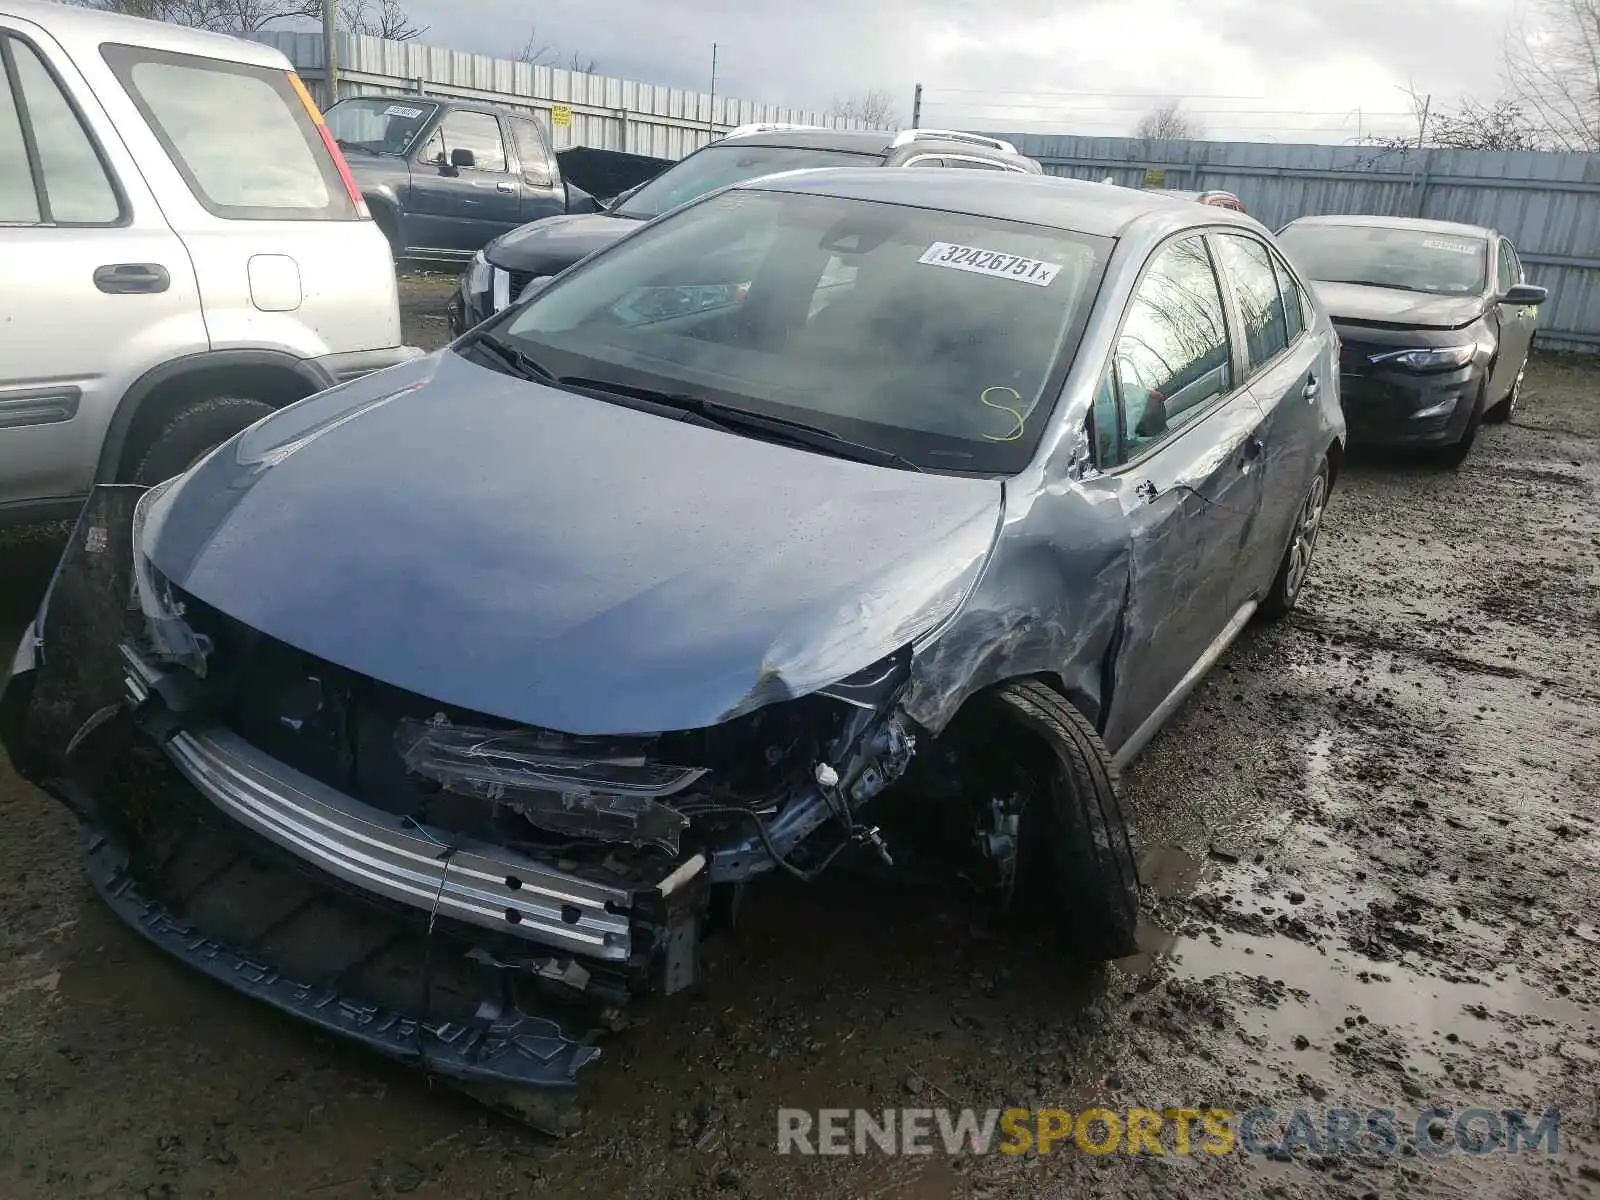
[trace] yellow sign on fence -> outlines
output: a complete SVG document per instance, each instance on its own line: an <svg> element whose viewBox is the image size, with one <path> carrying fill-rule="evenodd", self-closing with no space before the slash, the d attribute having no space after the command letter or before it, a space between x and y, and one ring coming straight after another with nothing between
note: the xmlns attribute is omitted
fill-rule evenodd
<svg viewBox="0 0 1600 1200"><path fill-rule="evenodd" d="M1146 169L1144 176L1144 187L1149 188L1163 188L1165 184L1165 171L1160 169Z"/></svg>
<svg viewBox="0 0 1600 1200"><path fill-rule="evenodd" d="M572 111L568 105L554 105L551 111L551 120L552 126L563 127L569 127L572 123Z"/></svg>

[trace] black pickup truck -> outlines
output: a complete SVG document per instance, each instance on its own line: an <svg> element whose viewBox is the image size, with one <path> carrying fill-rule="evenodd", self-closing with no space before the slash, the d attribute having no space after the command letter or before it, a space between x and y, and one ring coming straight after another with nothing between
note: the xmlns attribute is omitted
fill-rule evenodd
<svg viewBox="0 0 1600 1200"><path fill-rule="evenodd" d="M461 261L508 230L545 217L598 211L594 197L565 181L542 126L529 114L481 103L416 95L349 97L330 106L325 118L377 223L389 239L397 260Z"/></svg>

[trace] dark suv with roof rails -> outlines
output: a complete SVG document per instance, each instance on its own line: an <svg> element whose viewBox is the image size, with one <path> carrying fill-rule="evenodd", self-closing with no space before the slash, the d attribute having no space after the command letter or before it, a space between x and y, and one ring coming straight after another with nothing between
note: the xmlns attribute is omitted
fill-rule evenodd
<svg viewBox="0 0 1600 1200"><path fill-rule="evenodd" d="M823 167L941 167L1042 174L1042 167L1002 139L958 131L920 128L897 131L845 130L793 125L757 124L742 126L683 159L659 175L609 201L604 212L550 217L525 224L491 241L472 261L450 306L452 331L458 335L517 300L533 281L551 277L594 252L612 244L644 222L721 187L780 172Z"/></svg>

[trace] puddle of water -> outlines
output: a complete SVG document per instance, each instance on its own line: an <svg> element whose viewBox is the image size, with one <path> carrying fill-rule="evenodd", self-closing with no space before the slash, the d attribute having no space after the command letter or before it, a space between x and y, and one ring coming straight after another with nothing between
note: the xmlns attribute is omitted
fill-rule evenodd
<svg viewBox="0 0 1600 1200"><path fill-rule="evenodd" d="M1263 977L1292 991L1274 993L1279 999L1242 1004L1236 1014L1245 1033L1296 1047L1292 1066L1330 1079L1339 1073L1331 1044L1352 1032L1345 1022L1350 1016L1397 1035L1403 1043L1405 1065L1429 1076L1444 1076L1446 1061L1472 1048L1514 1043L1518 1052L1509 1057L1523 1062L1555 1053L1564 1038L1595 1041L1597 1016L1589 1007L1542 993L1511 967L1480 983L1448 982L1393 962L1382 963L1285 939L1222 932L1209 939L1172 938L1166 952L1178 976L1196 980ZM1539 1090L1537 1073L1511 1064L1501 1064L1495 1073L1499 1087L1528 1096Z"/></svg>

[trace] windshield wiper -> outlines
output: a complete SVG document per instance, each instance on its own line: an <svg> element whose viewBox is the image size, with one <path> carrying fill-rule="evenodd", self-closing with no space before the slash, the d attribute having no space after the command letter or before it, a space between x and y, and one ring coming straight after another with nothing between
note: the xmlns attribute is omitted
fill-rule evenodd
<svg viewBox="0 0 1600 1200"><path fill-rule="evenodd" d="M859 461L894 466L922 473L924 469L902 455L888 449L854 441L821 426L755 412L685 393L672 392L602 380L577 377L559 377L555 383L626 396L691 415L701 422L728 431L755 431L772 435L787 442Z"/></svg>
<svg viewBox="0 0 1600 1200"><path fill-rule="evenodd" d="M556 379L552 372L523 351L509 342L494 335L486 333L475 338L466 348L474 348L482 350L508 368L512 374L531 381L550 382Z"/></svg>
<svg viewBox="0 0 1600 1200"><path fill-rule="evenodd" d="M1428 289L1405 285L1393 282L1383 282L1367 280L1340 280L1341 283L1358 286L1369 286L1379 288L1429 294L1433 294Z"/></svg>

